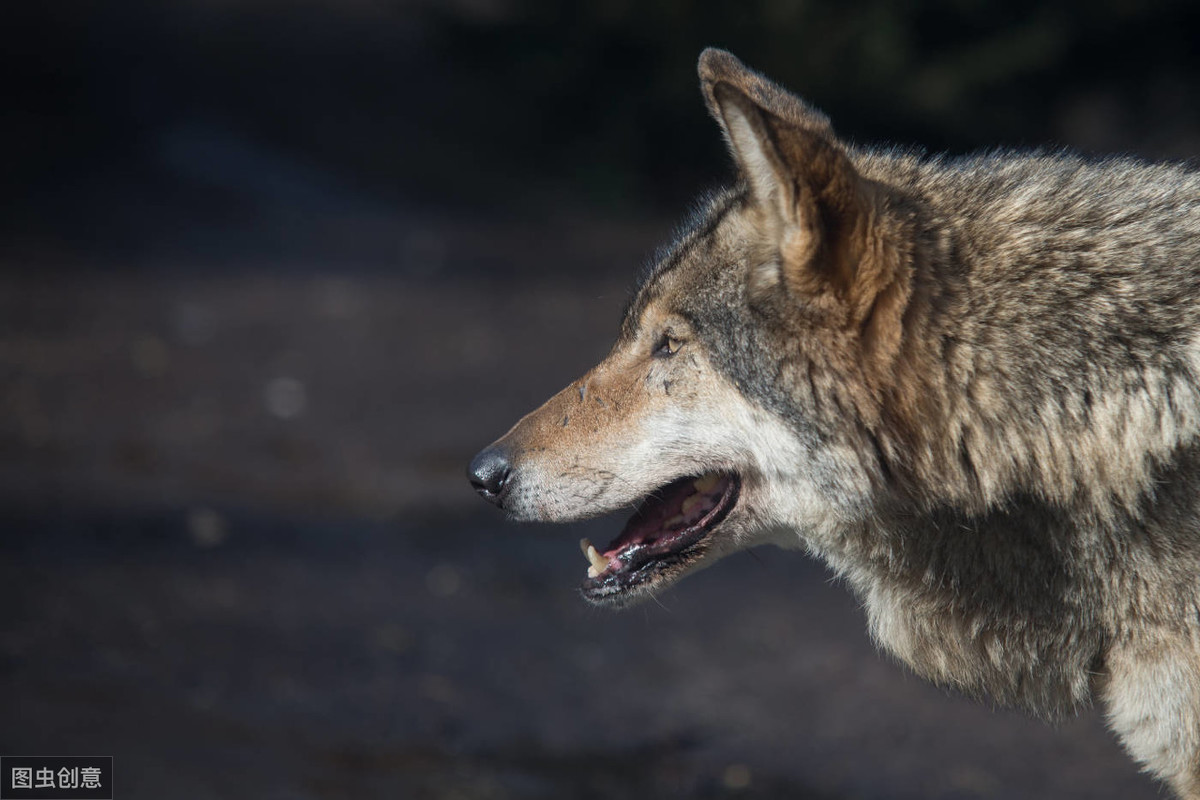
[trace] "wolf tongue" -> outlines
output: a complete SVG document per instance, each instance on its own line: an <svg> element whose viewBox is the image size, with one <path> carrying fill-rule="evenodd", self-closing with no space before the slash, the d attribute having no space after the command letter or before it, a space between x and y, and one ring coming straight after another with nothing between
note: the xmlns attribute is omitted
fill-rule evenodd
<svg viewBox="0 0 1200 800"><path fill-rule="evenodd" d="M684 529L704 514L695 514L700 507L696 501L706 499L706 495L697 493L697 485L705 481L710 487L719 483L719 479L708 481L707 476L699 479L690 478L674 481L646 498L626 524L620 535L608 547L604 555L611 557L636 546L652 544L663 536Z"/></svg>

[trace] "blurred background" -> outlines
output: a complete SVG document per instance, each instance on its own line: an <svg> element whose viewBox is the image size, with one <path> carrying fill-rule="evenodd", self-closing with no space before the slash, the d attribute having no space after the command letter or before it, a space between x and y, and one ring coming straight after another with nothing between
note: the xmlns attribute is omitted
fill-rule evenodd
<svg viewBox="0 0 1200 800"><path fill-rule="evenodd" d="M592 611L574 593L587 565L575 545L581 535L607 542L619 520L556 528L511 525L473 496L462 474L471 454L606 352L633 279L699 191L730 179L729 164L696 90L695 59L706 44L726 47L828 111L843 137L957 153L1004 144L1190 160L1200 147L1199 7L1192 3L758 0L748 2L483 0L184 0L122 3L8 3L0 13L0 67L7 78L0 149L0 754L114 756L118 798L1018 798L1153 798L1160 792L1127 761L1093 712L1055 729L927 687L871 648L856 601L803 555L768 550L739 556L685 582L649 606L617 615Z"/></svg>

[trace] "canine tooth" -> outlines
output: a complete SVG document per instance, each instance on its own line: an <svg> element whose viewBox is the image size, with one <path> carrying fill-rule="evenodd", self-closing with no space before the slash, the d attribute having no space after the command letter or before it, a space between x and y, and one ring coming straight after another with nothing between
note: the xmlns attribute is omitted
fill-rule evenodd
<svg viewBox="0 0 1200 800"><path fill-rule="evenodd" d="M719 482L719 478L715 473L710 473L700 478L693 482L693 486L700 492L708 492L715 488Z"/></svg>
<svg viewBox="0 0 1200 800"><path fill-rule="evenodd" d="M585 554L591 563L589 570L589 576L594 577L596 576L591 574L591 570L594 569L597 575L607 569L608 565L607 559L600 555L594 546L589 543L585 551Z"/></svg>
<svg viewBox="0 0 1200 800"><path fill-rule="evenodd" d="M599 576L600 572L593 566L589 565L587 569L587 576L590 578L595 578Z"/></svg>
<svg viewBox="0 0 1200 800"><path fill-rule="evenodd" d="M591 548L592 544L589 539L585 537L580 540L580 544L581 552L587 557L589 548Z"/></svg>

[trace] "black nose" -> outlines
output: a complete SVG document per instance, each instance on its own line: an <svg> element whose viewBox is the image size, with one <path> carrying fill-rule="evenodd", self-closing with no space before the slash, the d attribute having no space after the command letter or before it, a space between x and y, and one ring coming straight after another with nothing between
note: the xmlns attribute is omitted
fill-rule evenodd
<svg viewBox="0 0 1200 800"><path fill-rule="evenodd" d="M471 484L482 497L492 503L499 505L501 496L507 484L511 471L511 466L506 453L502 448L493 445L479 452L470 463L467 473Z"/></svg>

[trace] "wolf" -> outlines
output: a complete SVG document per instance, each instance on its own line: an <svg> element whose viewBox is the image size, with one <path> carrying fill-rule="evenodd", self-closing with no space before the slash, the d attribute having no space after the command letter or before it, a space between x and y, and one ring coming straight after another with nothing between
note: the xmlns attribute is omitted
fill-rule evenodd
<svg viewBox="0 0 1200 800"><path fill-rule="evenodd" d="M608 356L474 457L467 472L478 493L518 520L569 521L635 507L625 527L605 549L581 543L589 563L581 594L600 606L628 605L731 553L764 543L803 549L823 560L861 598L876 643L930 680L1055 720L1099 699L1111 728L1133 758L1182 798L1200 799L1200 175L1179 166L1048 153L995 152L964 158L930 157L905 149L870 149L840 140L826 116L722 50L707 49L698 60L702 94L737 166L738 182L710 196L641 280Z"/></svg>

